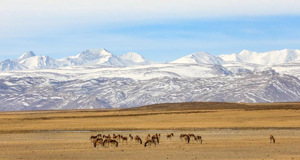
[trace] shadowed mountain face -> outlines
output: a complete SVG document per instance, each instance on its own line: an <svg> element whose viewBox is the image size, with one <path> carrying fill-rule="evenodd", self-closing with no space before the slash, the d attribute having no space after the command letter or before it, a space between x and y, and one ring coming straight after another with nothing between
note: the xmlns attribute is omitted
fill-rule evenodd
<svg viewBox="0 0 300 160"><path fill-rule="evenodd" d="M203 101L210 102L214 101L219 102L277 102L300 101L300 81L295 77L287 75L281 75L271 70L262 72L250 73L242 75L235 75L219 76L212 78L175 78L165 77L142 80L138 80L130 78L105 78L64 80L66 79L55 73L50 74L56 74L48 77L58 77L54 79L37 76L35 77L9 77L1 78L0 85L0 100L1 106L0 110L4 111L13 110L37 110L60 109L80 109L103 108L119 108L140 106L149 104L181 102Z"/></svg>

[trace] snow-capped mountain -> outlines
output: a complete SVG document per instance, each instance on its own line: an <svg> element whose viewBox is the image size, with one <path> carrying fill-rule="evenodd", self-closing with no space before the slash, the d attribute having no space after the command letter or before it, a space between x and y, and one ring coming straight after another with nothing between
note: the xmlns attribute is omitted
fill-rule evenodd
<svg viewBox="0 0 300 160"><path fill-rule="evenodd" d="M130 53L127 53L123 55L120 56L120 58L124 60L128 60L136 63L142 63L146 61L144 57L143 57L137 53L133 52L128 52Z"/></svg>
<svg viewBox="0 0 300 160"><path fill-rule="evenodd" d="M119 56L115 55L103 48L101 49L92 49L84 51L75 56L71 56L60 59L54 59L50 57L46 56L37 56L31 51L27 52L23 54L18 58L13 60L7 60L0 63L0 71L22 70L33 69L50 69L63 67L74 66L90 66L97 65L106 66L104 65L113 66L120 66L143 65L152 64L154 63L147 60L137 53L132 52Z"/></svg>
<svg viewBox="0 0 300 160"><path fill-rule="evenodd" d="M57 68L71 66L90 66L97 65L120 66L127 67L125 66L142 65L147 65L155 63L147 60L137 53L133 52L128 53L120 56L117 56L103 48L104 49L92 49L84 51L75 56L71 56L60 59L53 59L47 56L37 56L31 51L25 53L17 59L3 62L0 63L1 71L20 70L29 69L42 69ZM300 50L292 50L284 49L286 50L273 51L262 53L253 52L245 50L237 54L222 55L218 56L214 56L206 52L200 52L188 55L178 59L170 63L193 64L210 64L228 66L232 66L227 69L231 70L232 68L233 73L241 72L246 69L247 70L255 65L274 65L284 63L288 63L293 61L300 60ZM241 66L242 68L237 67Z"/></svg>
<svg viewBox="0 0 300 160"><path fill-rule="evenodd" d="M34 52L30 51L28 52L26 52L23 54L18 58L13 61L19 62L25 59L36 56Z"/></svg>
<svg viewBox="0 0 300 160"><path fill-rule="evenodd" d="M121 66L125 66L125 65L120 58L114 55L105 49L91 49L82 52L75 56L71 56L61 59L56 60L58 61L65 66L82 66L101 65L108 65Z"/></svg>
<svg viewBox="0 0 300 160"><path fill-rule="evenodd" d="M9 59L6 60L1 62L0 63L0 71L6 71L19 70L23 70L27 69L26 67L22 65L17 62L13 61Z"/></svg>
<svg viewBox="0 0 300 160"><path fill-rule="evenodd" d="M13 110L37 110L60 109L80 109L103 108L111 108L132 107L150 104L161 103L201 101L238 102L275 102L300 101L300 80L292 76L279 74L272 70L268 70L261 72L250 72L243 75L223 74L216 75L213 77L181 77L177 75L171 74L164 76L159 76L161 73L158 68L151 71L152 74L156 74L160 78L142 79L136 79L122 77L106 77L102 76L103 71L98 73L97 68L92 69L90 68L85 71L86 75L81 73L77 74L69 74L67 70L42 70L34 72L28 71L17 71L8 76L1 76L0 81L0 110L4 111ZM147 68L142 69L138 71L145 75L149 72ZM133 70L128 70L131 74L140 74ZM112 71L106 70L112 74L116 74L117 70ZM97 79L96 77L88 76L88 71L90 75L98 75ZM172 66L176 67L177 63ZM196 65L191 66L196 67Z"/></svg>
<svg viewBox="0 0 300 160"><path fill-rule="evenodd" d="M28 51L30 52L27 52L23 54L18 58L14 60L7 59L7 60L0 62L0 71L7 71L20 70L24 70L29 68L20 63L19 62L27 58L29 58L35 56L35 55L32 51Z"/></svg>
<svg viewBox="0 0 300 160"><path fill-rule="evenodd" d="M191 54L187 56L183 57L172 62L170 63L178 63L195 64L211 64L220 65L225 64L224 60L218 57L212 55L206 52L199 52L197 53Z"/></svg>
<svg viewBox="0 0 300 160"><path fill-rule="evenodd" d="M241 52L237 54L225 55L220 55L219 57L228 62L242 62L258 64L263 65L271 65L285 63L291 62L295 60L300 58L300 50L295 50L283 49L285 50L281 50L266 52L262 53L254 52L248 50L244 50Z"/></svg>
<svg viewBox="0 0 300 160"><path fill-rule="evenodd" d="M28 58L22 60L22 61L19 62L19 64L23 64L21 65L25 66L29 69L42 69L57 68L61 66L57 63L57 61L47 56L33 56Z"/></svg>
<svg viewBox="0 0 300 160"><path fill-rule="evenodd" d="M300 60L294 60L294 61L287 63L279 64L270 66L273 68L271 69L273 69L277 72L283 74L292 75L300 79Z"/></svg>
<svg viewBox="0 0 300 160"><path fill-rule="evenodd" d="M145 64L143 65L147 64L151 64L154 63L147 60L142 56L139 54L135 52L129 52L125 54L120 56L120 57L123 61L125 63L129 65L134 65L138 64L140 65L143 64L141 65Z"/></svg>
<svg viewBox="0 0 300 160"><path fill-rule="evenodd" d="M153 63L147 60L137 53L131 52L121 56L116 56L112 53L104 49L87 50L76 55L56 60L46 56L37 56L32 52L25 53L17 59L0 62L0 75L0 111L17 110L73 109L106 108L134 107L148 104L199 101L242 102L277 102L300 101L300 65L299 50L290 50L274 51L263 53L250 52L245 50L238 54L224 55L217 57L205 52L195 53L181 58L170 63Z"/></svg>

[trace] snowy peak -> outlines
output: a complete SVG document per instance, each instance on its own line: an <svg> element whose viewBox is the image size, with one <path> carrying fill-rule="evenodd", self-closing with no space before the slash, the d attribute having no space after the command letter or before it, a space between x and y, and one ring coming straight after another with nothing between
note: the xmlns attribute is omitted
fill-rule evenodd
<svg viewBox="0 0 300 160"><path fill-rule="evenodd" d="M18 62L24 60L24 59L36 56L34 52L30 51L28 52L27 52L21 55L17 60Z"/></svg>
<svg viewBox="0 0 300 160"><path fill-rule="evenodd" d="M90 49L85 51L84 51L73 57L69 57L71 58L75 58L73 59L80 58L84 60L92 60L104 57L111 57L112 55L113 54L108 51L104 49Z"/></svg>
<svg viewBox="0 0 300 160"><path fill-rule="evenodd" d="M125 54L120 56L121 59L126 60L127 60L131 61L135 63L142 63L146 61L144 57L143 57L139 54L135 52L130 52Z"/></svg>
<svg viewBox="0 0 300 160"><path fill-rule="evenodd" d="M101 49L91 49L84 51L80 53L76 56L74 57L94 57L92 56L97 57L108 56L112 56L112 53L111 53L105 49L103 48Z"/></svg>
<svg viewBox="0 0 300 160"><path fill-rule="evenodd" d="M92 49L84 51L75 56L72 56L57 60L58 61L64 66L78 66L85 65L83 66L94 65L109 65L124 66L124 64L118 57L114 55L110 52L103 48L101 49Z"/></svg>
<svg viewBox="0 0 300 160"><path fill-rule="evenodd" d="M291 62L297 60L299 60L300 58L300 50L290 50L286 49L282 51L286 53L286 54L284 62L287 63L287 62Z"/></svg>
<svg viewBox="0 0 300 160"><path fill-rule="evenodd" d="M64 65L62 66L67 66L94 65L101 65L122 66L127 66L139 64L149 64L151 63L137 53L133 52L130 52L119 57L115 55L103 48L104 49L93 49L87 50L78 54L79 55L72 57L68 57L63 59L57 60L59 61Z"/></svg>
<svg viewBox="0 0 300 160"><path fill-rule="evenodd" d="M231 54L227 55L220 55L219 57L223 59L224 61L229 62L242 62L242 60L236 55L238 54Z"/></svg>
<svg viewBox="0 0 300 160"><path fill-rule="evenodd" d="M37 56L31 51L27 52L23 54L18 58L13 60L7 61L7 60L0 63L0 70L5 71L15 70L36 69L43 69L64 67L71 66L91 66L96 65L107 66L117 66L119 67L141 65L147 65L155 63L150 61L149 61L139 54L134 52L130 52L120 56L117 56L107 50L103 48L101 49L92 49L86 50L80 53L75 56L71 56L60 59L53 59L47 56ZM295 63L299 64L300 60L300 50L293 50L286 49L282 50L272 51L262 53L254 52L248 50L244 50L239 53L231 54L226 55L214 56L206 52L200 52L191 54L176 60L170 63L189 64L206 64L221 65L224 67L230 67L234 73L238 73L242 72L246 70L253 70L253 65L264 66L275 65L280 64Z"/></svg>
<svg viewBox="0 0 300 160"><path fill-rule="evenodd" d="M221 58L214 56L206 52L199 52L197 53L196 53L183 57L172 62L170 63L179 63L196 64L202 63L204 64L208 64L221 65L225 63Z"/></svg>
<svg viewBox="0 0 300 160"><path fill-rule="evenodd" d="M8 71L17 70L21 70L26 69L26 67L22 65L17 62L13 61L9 59L6 60L1 62L0 63L0 71Z"/></svg>
<svg viewBox="0 0 300 160"><path fill-rule="evenodd" d="M56 61L56 60L53 59L47 56L33 56L35 57L30 57L23 60L19 62L19 64L23 64L22 65L27 67L29 69L42 69L57 68L59 67Z"/></svg>
<svg viewBox="0 0 300 160"><path fill-rule="evenodd" d="M121 66L140 65L151 64L151 62L146 60L140 55L136 53L132 52L126 54L120 57L113 54L106 49L102 48L103 49L92 49L86 50L80 53L75 56L71 56L60 59L53 59L47 56L37 56L31 51L27 52L23 54L18 58L14 60L5 61L1 62L0 70L5 71L15 70L36 69L44 69L64 67L71 66L89 66L98 65L107 66L105 65L114 66Z"/></svg>
<svg viewBox="0 0 300 160"><path fill-rule="evenodd" d="M237 54L225 55L220 55L220 56L224 61L233 62L244 62L257 64L264 65L272 65L276 64L287 63L295 60L300 58L300 50L293 50L285 49L283 50L279 50L266 52L262 53L254 52L248 50L244 50Z"/></svg>

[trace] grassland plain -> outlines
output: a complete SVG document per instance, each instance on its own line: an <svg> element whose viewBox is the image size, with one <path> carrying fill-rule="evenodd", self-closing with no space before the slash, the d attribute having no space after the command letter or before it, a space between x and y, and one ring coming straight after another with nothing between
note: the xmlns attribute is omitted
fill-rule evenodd
<svg viewBox="0 0 300 160"><path fill-rule="evenodd" d="M0 125L1 129L0 133L0 159L97 159L300 159L300 103L241 104L233 103L198 103L193 103L162 104L126 109L112 109L78 110L40 111L8 112L0 112ZM162 135L160 144L155 146L145 147L130 140L128 144L122 143L116 148L105 148L101 147L94 149L89 137L98 133L107 134L138 135L144 139L148 133L152 134L159 133ZM197 135L201 135L204 139L203 144L193 141L189 144L179 139L180 133L193 133ZM276 144L270 144L268 138L271 133L276 137ZM172 132L176 135L171 140L167 140L165 135Z"/></svg>

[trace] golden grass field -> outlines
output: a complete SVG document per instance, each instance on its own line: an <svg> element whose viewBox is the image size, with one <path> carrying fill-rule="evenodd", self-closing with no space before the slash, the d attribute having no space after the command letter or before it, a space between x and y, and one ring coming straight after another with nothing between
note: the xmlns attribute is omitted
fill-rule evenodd
<svg viewBox="0 0 300 160"><path fill-rule="evenodd" d="M231 103L198 103L193 103L161 104L128 109L108 109L86 110L39 111L9 112L0 112L0 160L5 159L71 159L126 159L130 160L149 159L153 160L166 159L263 159L300 159L300 103L243 104ZM161 143L155 146L145 147L132 141L127 144L121 142L118 147L106 148L100 147L95 149L90 141L89 137L98 133L105 134L139 135L144 140L147 134L161 133ZM203 136L203 144L193 141L189 144L179 139L180 133L192 133ZM269 143L269 134L273 134L276 139L276 144ZM166 140L166 134L174 133L172 140Z"/></svg>

